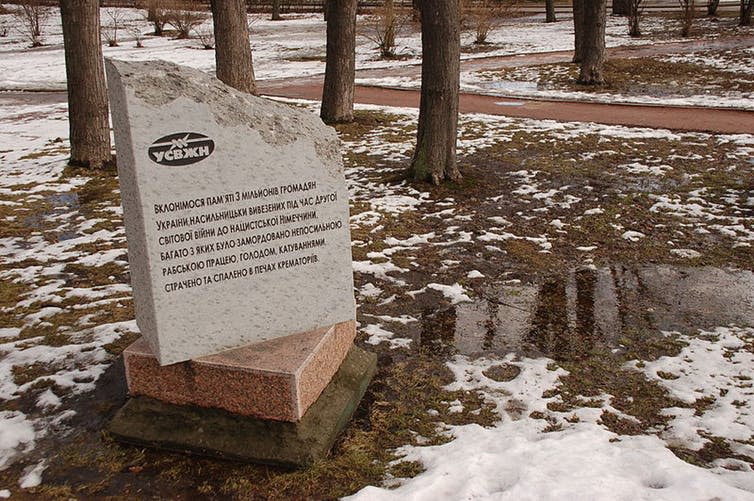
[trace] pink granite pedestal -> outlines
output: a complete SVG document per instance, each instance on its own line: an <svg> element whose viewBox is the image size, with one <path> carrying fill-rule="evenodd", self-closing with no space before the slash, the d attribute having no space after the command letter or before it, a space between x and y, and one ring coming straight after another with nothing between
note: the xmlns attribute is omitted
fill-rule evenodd
<svg viewBox="0 0 754 501"><path fill-rule="evenodd" d="M327 386L347 355L355 337L355 321L347 321L324 328L272 340L172 365L160 366L144 338L140 338L123 352L129 394L133 396L147 396L166 403L223 409L236 414L272 420L295 422L299 420Z"/></svg>

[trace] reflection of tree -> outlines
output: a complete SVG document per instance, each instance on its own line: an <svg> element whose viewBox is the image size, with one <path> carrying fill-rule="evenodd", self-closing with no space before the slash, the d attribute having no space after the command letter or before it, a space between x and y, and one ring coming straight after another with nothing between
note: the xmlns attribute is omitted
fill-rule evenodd
<svg viewBox="0 0 754 501"><path fill-rule="evenodd" d="M576 296L576 325L570 326L568 318L567 280L563 277L553 277L543 282L540 287L535 311L532 317L530 329L524 340L533 344L546 355L556 359L578 359L589 355L596 341L595 328L594 300L597 278L595 270L584 269L575 272Z"/></svg>
<svg viewBox="0 0 754 501"><path fill-rule="evenodd" d="M588 342L590 346L594 344L595 316L594 308L595 288L597 280L597 276L595 270L585 269L580 269L575 272L576 290L576 335Z"/></svg>
<svg viewBox="0 0 754 501"><path fill-rule="evenodd" d="M487 309L488 315L485 321L484 326L485 333L482 348L485 351L494 349L495 338L497 331L499 304L492 301L487 301Z"/></svg>
<svg viewBox="0 0 754 501"><path fill-rule="evenodd" d="M423 318L420 336L420 346L422 352L435 355L449 355L455 350L455 337L457 318L456 308L453 306L432 313L430 309L425 309L422 318Z"/></svg>
<svg viewBox="0 0 754 501"><path fill-rule="evenodd" d="M532 343L545 354L557 359L568 358L568 341L569 335L568 331L566 281L561 277L547 279L541 284L537 300L537 305L532 318L530 331L525 335L525 340Z"/></svg>
<svg viewBox="0 0 754 501"><path fill-rule="evenodd" d="M611 268L611 273L613 281L618 311L619 323L616 339L627 332L654 328L655 322L651 312L638 306L649 297L650 292L647 288L638 270L628 268L624 266L616 266Z"/></svg>

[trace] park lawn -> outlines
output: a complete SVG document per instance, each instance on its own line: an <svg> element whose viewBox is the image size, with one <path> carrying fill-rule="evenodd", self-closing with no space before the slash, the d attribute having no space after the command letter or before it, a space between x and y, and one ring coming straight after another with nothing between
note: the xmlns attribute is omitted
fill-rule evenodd
<svg viewBox="0 0 754 501"><path fill-rule="evenodd" d="M414 146L416 110L360 106L355 123L339 126L351 202L352 239L359 326L358 344L379 354L379 371L355 417L327 460L297 472L202 459L117 445L102 429L126 396L118 354L136 337L116 175L66 168L65 104L11 106L0 124L2 251L0 302L4 321L0 336L0 416L3 432L0 485L14 496L228 496L240 498L333 498L358 492L365 500L448 488L457 493L542 492L557 485L598 497L599 478L626 484L626 492L638 496L661 486L670 499L682 498L690 484L703 493L745 497L751 483L754 443L741 429L752 429L750 383L741 367L751 367L753 331L745 301L752 282L752 136L696 134L610 126L463 115L460 122L459 161L465 180L437 188L402 180ZM736 316L714 308L704 317L671 308L658 297L684 293L684 279L697 273L710 277L745 307ZM595 330L584 338L580 310L566 306L592 287L593 323L599 324L596 301L611 279L623 323L618 336ZM574 481L557 468L564 461L590 466L591 474ZM666 474L650 479L645 463ZM315 112L316 104L295 102ZM483 451L486 462L471 461ZM377 489L404 485L394 492Z"/></svg>

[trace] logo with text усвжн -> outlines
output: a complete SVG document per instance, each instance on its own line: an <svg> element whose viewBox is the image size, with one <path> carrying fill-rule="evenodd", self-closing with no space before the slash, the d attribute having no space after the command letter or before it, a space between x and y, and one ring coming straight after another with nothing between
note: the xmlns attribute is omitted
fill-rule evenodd
<svg viewBox="0 0 754 501"><path fill-rule="evenodd" d="M161 165L170 166L180 166L189 165L200 161L210 156L214 150L215 145L213 140L203 134L192 132L182 132L164 136L154 141L148 150L148 154L151 160Z"/></svg>

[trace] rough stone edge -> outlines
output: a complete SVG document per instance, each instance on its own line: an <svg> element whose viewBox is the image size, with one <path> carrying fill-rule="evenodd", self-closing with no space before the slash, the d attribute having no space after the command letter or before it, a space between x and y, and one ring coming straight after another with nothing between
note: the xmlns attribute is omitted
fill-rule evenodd
<svg viewBox="0 0 754 501"><path fill-rule="evenodd" d="M303 111L285 103L244 93L225 84L215 77L195 68L162 60L140 61L131 61L108 58L107 62L119 75L120 81L130 90L132 97L152 106L159 107L181 98L207 105L216 123L222 127L239 126L258 131L266 143L283 147L301 140L301 136L287 134L290 125L286 121L293 121L312 135L316 131L322 135L322 139L310 138L317 154L326 167L330 162L337 166L336 171L330 171L331 176L344 176L344 166L340 150L340 140L334 128L326 125L314 114ZM223 100L236 99L240 105L221 109L211 104L216 102L221 95ZM188 97L185 92L189 81L203 84L192 89L200 95ZM261 113L247 111L260 104L266 109ZM139 90L132 89L132 82L138 82ZM147 90L151 87L160 91L151 93ZM249 127L250 122L257 125L253 128Z"/></svg>
<svg viewBox="0 0 754 501"><path fill-rule="evenodd" d="M124 169L125 164L135 165L135 160L126 89L115 60L106 57L105 64L113 132L115 139L118 179L121 194L132 193L135 198L135 205L141 206L136 169ZM123 217L131 220L130 226L137 229L137 241L128 244L129 267L131 271L131 283L138 281L145 284L143 294L134 294L135 310L137 325L158 359L161 359L161 347L154 331L156 316L154 298L152 292L152 280L148 253L144 252L142 259L135 258L135 249L145 250L147 245L144 218L141 211L131 214L124 210ZM115 108L120 108L120 113L115 112Z"/></svg>
<svg viewBox="0 0 754 501"><path fill-rule="evenodd" d="M376 371L377 355L353 346L333 379L317 400L298 423L264 420L234 414L221 410L168 404L146 397L131 398L116 414L108 427L110 434L117 440L125 443L185 453L250 462L293 467L306 466L325 456L354 413ZM245 441L235 441L231 436L228 443L237 450L228 450L213 434L214 427L206 428L208 421L244 436ZM191 441L179 437L191 422L203 424L197 429L203 436ZM266 453L252 450L254 433L271 449ZM156 425L160 417L169 419L162 426ZM286 439L292 443L285 446ZM151 428L143 425L152 424Z"/></svg>

